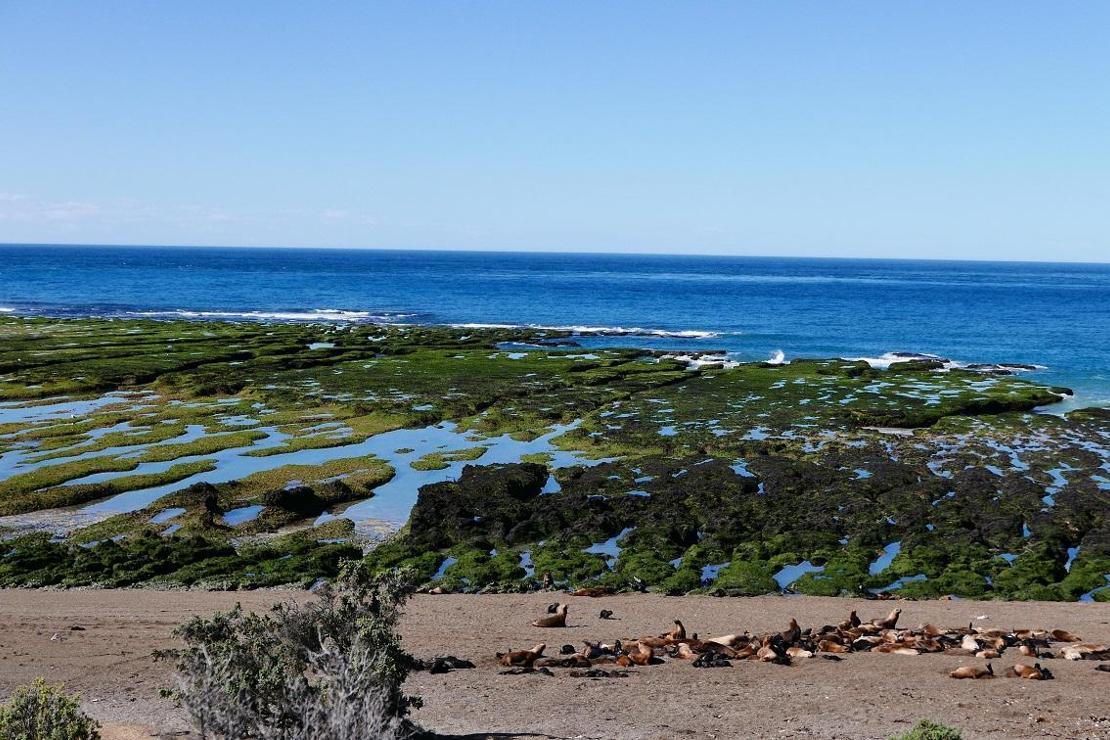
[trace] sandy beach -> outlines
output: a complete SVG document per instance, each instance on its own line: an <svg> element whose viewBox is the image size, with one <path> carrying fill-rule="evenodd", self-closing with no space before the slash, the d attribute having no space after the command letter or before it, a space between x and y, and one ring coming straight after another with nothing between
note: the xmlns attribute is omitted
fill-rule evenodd
<svg viewBox="0 0 1110 740"><path fill-rule="evenodd" d="M739 661L730 668L697 669L682 660L631 670L626 678L592 679L572 678L565 669L556 669L554 678L541 675L500 675L493 653L545 641L555 653L561 645L663 632L676 617L704 636L729 632L780 630L793 615L805 627L837 622L853 607L866 619L885 613L893 603L810 597L717 598L693 596L674 598L637 594L598 598L570 597L570 615L566 629L537 629L528 625L558 595L540 593L524 595L420 595L409 603L402 626L405 647L419 658L448 653L474 661L477 668L436 675L413 673L407 689L424 697L425 705L414 717L425 728L448 736L572 738L771 737L882 738L904 731L924 717L960 727L967 737L1110 737L1110 707L1105 700L1110 674L1096 671L1094 661L1050 660L1056 681L1033 682L999 678L991 681L955 681L946 675L955 665L983 662L957 656L852 654L837 662L814 657L788 667ZM150 651L174 645L171 630L185 617L241 604L258 611L279 600L312 598L302 591L219 592L132 590L1 590L0 599L0 696L40 675L82 693L84 708L104 724L105 738L189 736L187 721L158 691L171 683L169 666L151 661ZM1110 642L1110 609L1106 605L1031 602L903 601L903 624L1066 628L1088 641ZM1018 661L1019 654L1012 649L993 663L1000 669ZM616 620L599 620L600 609L613 610Z"/></svg>

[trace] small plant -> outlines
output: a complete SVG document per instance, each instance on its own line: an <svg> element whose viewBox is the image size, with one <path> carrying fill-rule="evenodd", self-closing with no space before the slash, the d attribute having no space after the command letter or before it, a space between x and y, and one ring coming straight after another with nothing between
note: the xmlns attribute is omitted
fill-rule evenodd
<svg viewBox="0 0 1110 740"><path fill-rule="evenodd" d="M891 740L962 740L961 730L925 719L921 719L909 732L896 737Z"/></svg>
<svg viewBox="0 0 1110 740"><path fill-rule="evenodd" d="M177 687L173 692L202 738L221 737L279 738L283 740L391 738L409 737L416 729L404 719L410 707L421 705L418 697L406 696L401 688L414 660L402 650L396 628L401 606L414 590L410 578L395 571L372 577L363 563L345 563L335 584L322 586L316 601L304 605L280 604L264 615L244 614L240 607L206 618L194 617L174 633L185 641L185 649L157 652L154 657L176 661Z"/></svg>
<svg viewBox="0 0 1110 740"><path fill-rule="evenodd" d="M0 707L0 737L10 740L99 740L98 723L82 712L79 705L79 695L65 695L61 685L49 685L42 677L35 679L32 685L17 688L8 703Z"/></svg>

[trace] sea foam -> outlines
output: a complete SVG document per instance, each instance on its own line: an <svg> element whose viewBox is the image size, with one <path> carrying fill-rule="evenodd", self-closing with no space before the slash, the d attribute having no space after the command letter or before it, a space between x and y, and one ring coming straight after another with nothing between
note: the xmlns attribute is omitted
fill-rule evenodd
<svg viewBox="0 0 1110 740"><path fill-rule="evenodd" d="M129 315L153 318L187 318L266 321L314 321L380 323L399 323L406 319L414 318L418 314L402 313L355 311L325 308L300 311L200 311L181 309L170 311L149 311L133 312Z"/></svg>
<svg viewBox="0 0 1110 740"><path fill-rule="evenodd" d="M527 329L557 331L564 331L582 335L615 336L647 336L668 338L704 339L717 337L718 333L710 331L694 330L671 330L636 327L615 327L579 325L563 325L476 323L454 323L449 325L455 328L474 329Z"/></svg>

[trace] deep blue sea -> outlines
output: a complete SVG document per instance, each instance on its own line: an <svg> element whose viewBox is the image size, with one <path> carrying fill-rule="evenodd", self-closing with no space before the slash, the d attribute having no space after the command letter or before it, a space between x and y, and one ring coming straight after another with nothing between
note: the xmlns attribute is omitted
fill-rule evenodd
<svg viewBox="0 0 1110 740"><path fill-rule="evenodd" d="M1077 390L1073 405L1110 405L1110 265L786 258L332 250L0 245L0 310L22 314L222 318L246 320L343 320L638 328L645 335L585 338L582 343L730 351L739 359L764 359L781 350L787 357L879 357L892 350L928 353L966 362L1019 362L1045 366L1029 377Z"/></svg>

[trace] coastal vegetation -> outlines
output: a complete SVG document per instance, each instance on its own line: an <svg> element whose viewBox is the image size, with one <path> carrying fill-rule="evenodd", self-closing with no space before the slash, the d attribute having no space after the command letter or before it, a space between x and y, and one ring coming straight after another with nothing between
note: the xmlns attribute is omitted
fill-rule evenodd
<svg viewBox="0 0 1110 740"><path fill-rule="evenodd" d="M223 588L311 583L336 576L341 558L360 557L373 572L404 565L427 587L461 591L534 589L547 579L559 586L749 595L787 590L805 594L1070 600L1110 600L1110 411L1096 408L1049 414L1068 391L1037 384L1011 367L954 365L934 358L907 357L886 367L845 359L737 363L712 350L679 355L643 349L583 347L569 332L533 329L29 318L0 317L0 567L0 585L200 585Z"/></svg>
<svg viewBox="0 0 1110 740"><path fill-rule="evenodd" d="M177 686L169 692L181 705L201 738L276 738L295 740L325 737L337 740L388 739L413 736L415 728L405 719L411 707L420 707L420 698L403 693L405 679L416 660L402 650L396 627L402 606L413 590L401 573L372 578L361 566L347 562L333 585L321 587L314 602L304 606L287 603L277 605L267 614L244 613L239 606L208 618L194 617L175 631L186 647L156 652L154 657L174 663Z"/></svg>
<svg viewBox="0 0 1110 740"><path fill-rule="evenodd" d="M80 696L66 694L61 685L50 685L41 677L35 680L32 685L17 688L6 704L0 706L0 736L9 740L100 740L99 724L80 710Z"/></svg>

